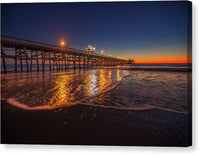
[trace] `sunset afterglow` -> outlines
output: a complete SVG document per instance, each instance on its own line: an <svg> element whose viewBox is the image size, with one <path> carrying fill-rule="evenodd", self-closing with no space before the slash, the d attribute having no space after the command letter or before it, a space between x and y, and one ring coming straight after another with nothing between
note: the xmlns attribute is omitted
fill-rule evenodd
<svg viewBox="0 0 200 155"><path fill-rule="evenodd" d="M132 5L128 2L126 3L107 3L106 5L103 3L87 3L87 10L91 10L89 12L85 11L86 4L82 3L77 3L76 6L72 3L60 4L17 4L12 7L8 5L2 6L2 35L13 36L30 40L56 45L58 40L62 40L59 43L61 47L66 46L66 42L60 38L68 38L68 46L76 49L85 50L85 47L90 44L96 47L95 49L100 53L105 55L122 58L134 58L137 63L181 63L192 62L187 60L187 51L187 45L191 46L188 42L188 35L187 14L185 13L186 7L185 2L175 3L172 5L169 3L155 3L155 4L148 2L140 4L136 3ZM17 17L24 17L21 22ZM37 23L37 30L36 32L35 23ZM99 10L104 10L100 14ZM46 12L51 12L51 14L46 14ZM63 20L63 14L66 20ZM31 20L27 20L31 16ZM42 18L48 16L49 18ZM7 12L3 11L6 9Z"/></svg>

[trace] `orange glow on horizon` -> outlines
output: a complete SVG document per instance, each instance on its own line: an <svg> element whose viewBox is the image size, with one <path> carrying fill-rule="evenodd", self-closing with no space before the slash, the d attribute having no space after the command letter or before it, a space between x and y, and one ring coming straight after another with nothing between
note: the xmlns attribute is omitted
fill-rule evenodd
<svg viewBox="0 0 200 155"><path fill-rule="evenodd" d="M184 57L180 58L141 58L135 59L135 62L138 63L192 63L192 60L190 59L188 59Z"/></svg>
<svg viewBox="0 0 200 155"><path fill-rule="evenodd" d="M185 46L178 46L178 45L176 46L156 47L140 49L136 50L128 50L123 52L120 56L128 60L129 59L134 59L135 61L135 63L192 63L192 51ZM122 55L126 53L125 52L127 52L126 57L123 57L126 55ZM129 52L129 56L128 54Z"/></svg>

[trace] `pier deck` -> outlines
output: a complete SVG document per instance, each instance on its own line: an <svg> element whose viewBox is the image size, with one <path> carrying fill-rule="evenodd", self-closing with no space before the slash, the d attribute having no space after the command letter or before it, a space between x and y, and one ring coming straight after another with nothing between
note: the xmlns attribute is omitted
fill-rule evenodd
<svg viewBox="0 0 200 155"><path fill-rule="evenodd" d="M1 55L4 72L5 73L7 73L6 62L7 59L12 59L14 60L15 68L15 73L19 70L23 72L24 71L28 71L26 72L32 71L33 61L36 63L37 67L37 71L44 71L45 65L45 63L50 65L49 66L49 70L65 70L70 66L68 65L73 65L74 68L78 66L80 68L86 68L96 66L108 66L132 64L135 60L127 60L119 58L109 56L102 54L91 54L85 51L71 48L58 46L32 41L26 40L10 37L5 36L1 36ZM23 68L24 60L26 65L26 69ZM18 64L20 64L20 69L19 69L18 68ZM42 67L39 67L39 64L42 64Z"/></svg>

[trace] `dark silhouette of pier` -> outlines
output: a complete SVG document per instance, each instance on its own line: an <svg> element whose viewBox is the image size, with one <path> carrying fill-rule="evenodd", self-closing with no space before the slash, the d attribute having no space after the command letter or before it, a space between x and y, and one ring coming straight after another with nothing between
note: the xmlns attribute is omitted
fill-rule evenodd
<svg viewBox="0 0 200 155"><path fill-rule="evenodd" d="M133 58L128 60L115 57L108 56L103 54L92 54L85 51L71 48L58 46L54 45L46 44L38 42L26 40L10 37L5 36L1 36L1 55L4 72L5 73L7 73L6 62L7 59L12 59L14 60L15 68L15 72L21 71L32 72L33 65L33 61L36 62L36 67L38 72L40 71L44 71L45 69L45 63L49 65L49 70L51 71L58 70L56 71L65 70L71 66L71 64L75 70L76 67L81 68L88 68L98 66L106 66L125 65L134 63L134 62ZM23 68L23 63L25 60L25 64L26 68ZM18 68L18 64L20 64L20 68ZM40 65L38 64L42 64L42 68Z"/></svg>

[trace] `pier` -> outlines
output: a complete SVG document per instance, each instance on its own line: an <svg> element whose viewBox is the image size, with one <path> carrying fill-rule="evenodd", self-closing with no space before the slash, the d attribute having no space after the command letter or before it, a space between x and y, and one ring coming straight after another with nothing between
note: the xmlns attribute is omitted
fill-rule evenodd
<svg viewBox="0 0 200 155"><path fill-rule="evenodd" d="M72 48L53 45L32 41L26 40L5 36L1 36L1 56L4 73L7 73L7 60L10 59L14 60L14 67L15 65L14 72L33 72L33 64L36 64L37 71L45 71L45 64L48 64L49 71L59 71L66 70L73 65L73 68L89 68L99 66L112 66L132 64L134 62L133 58L128 60L120 58L108 56L107 55L94 53L94 54L89 53L83 50L74 49ZM25 64L25 69L23 64Z"/></svg>

